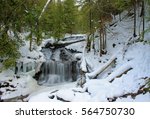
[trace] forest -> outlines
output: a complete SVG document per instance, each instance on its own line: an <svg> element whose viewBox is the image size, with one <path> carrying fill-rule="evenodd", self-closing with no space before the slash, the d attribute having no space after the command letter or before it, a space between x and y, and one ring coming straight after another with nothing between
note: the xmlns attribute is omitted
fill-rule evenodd
<svg viewBox="0 0 150 119"><path fill-rule="evenodd" d="M0 101L8 102L19 101L23 102L42 101L74 102L75 101L102 101L106 102L125 101L133 102L140 101L150 101L150 32L150 0L1 0L0 5Z"/></svg>

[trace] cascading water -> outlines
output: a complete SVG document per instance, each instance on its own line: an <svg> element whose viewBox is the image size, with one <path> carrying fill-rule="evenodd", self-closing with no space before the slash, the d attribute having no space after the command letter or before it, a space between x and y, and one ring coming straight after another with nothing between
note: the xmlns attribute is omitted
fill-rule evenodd
<svg viewBox="0 0 150 119"><path fill-rule="evenodd" d="M53 84L60 83L68 81L72 81L72 71L71 73L72 69L71 64L70 62L66 62L62 63L63 62L53 61L52 60L44 62L41 68L42 73L41 74L39 78L39 84L46 84L48 85Z"/></svg>
<svg viewBox="0 0 150 119"><path fill-rule="evenodd" d="M76 80L77 79L78 71L78 66L75 64L78 62L74 61L70 61L64 60L66 61L59 60L58 62L58 57L61 53L57 51L53 55L51 51L47 49L42 49L43 53L46 57L46 62L43 63L40 69L40 75L38 75L38 84L41 85L52 85L58 83L71 82Z"/></svg>

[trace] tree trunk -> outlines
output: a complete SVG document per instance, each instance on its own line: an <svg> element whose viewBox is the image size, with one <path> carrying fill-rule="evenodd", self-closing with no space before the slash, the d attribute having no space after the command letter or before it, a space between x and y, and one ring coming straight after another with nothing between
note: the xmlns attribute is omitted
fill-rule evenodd
<svg viewBox="0 0 150 119"><path fill-rule="evenodd" d="M134 31L133 36L136 37L137 36L136 33L136 1L134 0Z"/></svg>
<svg viewBox="0 0 150 119"><path fill-rule="evenodd" d="M103 42L102 45L103 43L102 54L106 54L106 29L104 24L103 26L103 33L102 31L103 35Z"/></svg>
<svg viewBox="0 0 150 119"><path fill-rule="evenodd" d="M36 27L37 31L37 34L36 38L37 36L36 40L36 44L39 45L40 45L40 38L41 34L40 36L40 31L39 24L40 26L39 21L38 19L37 21Z"/></svg>
<svg viewBox="0 0 150 119"><path fill-rule="evenodd" d="M143 27L142 36L142 40L144 40L144 36L145 26L145 4L144 0L142 2L142 7L143 11L142 9L143 13L143 17L142 15L143 19Z"/></svg>
<svg viewBox="0 0 150 119"><path fill-rule="evenodd" d="M33 42L32 36L33 34L31 29L30 37L30 41L29 50L32 51L32 40Z"/></svg>
<svg viewBox="0 0 150 119"><path fill-rule="evenodd" d="M106 53L106 49L107 37L106 26L105 29L105 43L104 41L105 46L104 44L105 49L105 53Z"/></svg>
<svg viewBox="0 0 150 119"><path fill-rule="evenodd" d="M105 24L103 20L103 18L101 18L100 22L101 20L100 25L100 56L102 56L102 54L106 54L106 31Z"/></svg>
<svg viewBox="0 0 150 119"><path fill-rule="evenodd" d="M88 53L90 50L91 41L90 40L91 34L89 34L87 40L87 44L86 47Z"/></svg>
<svg viewBox="0 0 150 119"><path fill-rule="evenodd" d="M100 56L102 56L102 39L103 41L102 34L102 28L100 28L100 34L99 32L100 36L100 40L99 38L100 42L99 41L100 45L99 43L100 46L100 50L99 48Z"/></svg>
<svg viewBox="0 0 150 119"><path fill-rule="evenodd" d="M89 12L89 32L90 32L87 43L87 51L90 51L91 42L92 32L92 17L91 4L91 0L89 0L90 11Z"/></svg>
<svg viewBox="0 0 150 119"><path fill-rule="evenodd" d="M121 67L116 70L112 72L113 73L109 75L106 79L108 81L112 82L115 78L120 77L124 74L131 70L132 69L133 69L131 65L130 64L130 63L126 64L125 64L121 66Z"/></svg>
<svg viewBox="0 0 150 119"><path fill-rule="evenodd" d="M99 41L100 45L99 43L100 48L99 51L100 52L100 56L102 56L103 52L102 54L103 48L103 38L104 40L103 36L104 38L103 33L103 21L101 15L100 18L100 28L99 32L100 36L100 40L99 38L100 42Z"/></svg>
<svg viewBox="0 0 150 119"><path fill-rule="evenodd" d="M68 42L58 42L52 43L48 42L45 46L45 48L49 48L53 49L62 48L66 46L71 45L71 44L81 42L86 40L85 39L72 41L70 42L71 41Z"/></svg>

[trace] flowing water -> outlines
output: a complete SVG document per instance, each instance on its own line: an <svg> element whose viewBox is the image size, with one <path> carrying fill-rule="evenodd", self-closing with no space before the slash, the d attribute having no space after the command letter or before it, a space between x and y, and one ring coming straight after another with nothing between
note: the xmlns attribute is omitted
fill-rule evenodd
<svg viewBox="0 0 150 119"><path fill-rule="evenodd" d="M68 81L72 81L72 69L71 64L70 62L66 62L62 63L64 62L53 61L52 60L44 62L41 68L42 74L40 76L39 84L48 83L46 84L51 84L60 83Z"/></svg>
<svg viewBox="0 0 150 119"><path fill-rule="evenodd" d="M41 85L51 85L58 84L66 82L71 82L76 80L77 78L78 73L78 69L77 62L75 61L64 61L58 60L60 61L52 60L52 54L48 49L44 49L43 52L43 53L46 57L46 62L43 63L41 67L41 74L39 75L38 84ZM58 57L56 54L56 53L54 54Z"/></svg>

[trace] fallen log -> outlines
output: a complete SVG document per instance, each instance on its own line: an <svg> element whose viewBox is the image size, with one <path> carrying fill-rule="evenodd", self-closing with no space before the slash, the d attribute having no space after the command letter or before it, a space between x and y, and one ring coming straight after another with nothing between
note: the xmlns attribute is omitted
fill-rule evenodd
<svg viewBox="0 0 150 119"><path fill-rule="evenodd" d="M110 102L113 102L117 100L119 98L128 98L126 97L131 96L134 100L136 97L137 96L141 94L145 94L149 92L150 94L150 89L149 91L146 87L147 84L143 84L145 85L140 86L139 90L135 93L128 93L115 97L110 97L106 99Z"/></svg>
<svg viewBox="0 0 150 119"><path fill-rule="evenodd" d="M128 74L126 73L133 69L134 68L130 68L128 69L114 78L109 81L111 84L113 82L115 78L119 78L120 77L124 74Z"/></svg>
<svg viewBox="0 0 150 119"><path fill-rule="evenodd" d="M108 62L103 65L103 66L96 70L90 73L86 73L85 76L86 74L86 79L96 78L99 74L100 74L112 64L114 60L115 62L116 58L116 55L115 55L111 57Z"/></svg>
<svg viewBox="0 0 150 119"><path fill-rule="evenodd" d="M45 48L49 48L53 49L62 48L69 45L80 42L85 41L85 39L81 39L83 40L78 40L70 41L66 42L68 41L63 41L52 43L48 42L45 46Z"/></svg>
<svg viewBox="0 0 150 119"><path fill-rule="evenodd" d="M124 74L125 74L131 70L133 69L130 64L129 62L128 64L126 64L122 66L115 71L106 78L106 81L107 79L110 83L114 81L115 78L119 78L120 77Z"/></svg>

